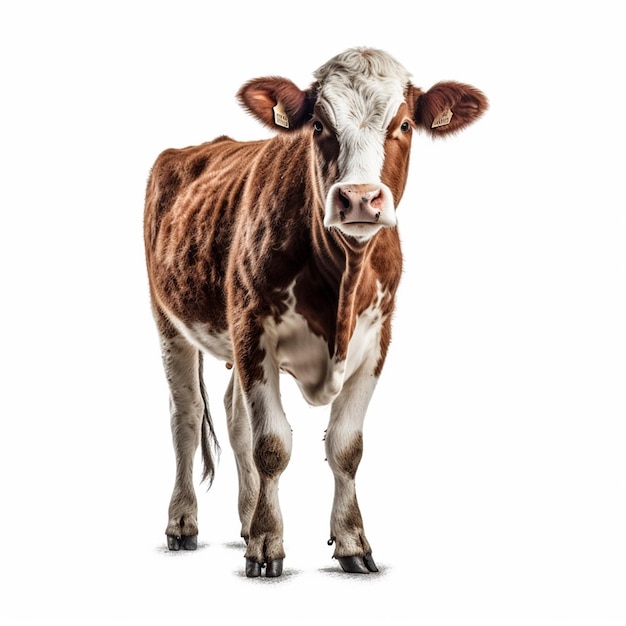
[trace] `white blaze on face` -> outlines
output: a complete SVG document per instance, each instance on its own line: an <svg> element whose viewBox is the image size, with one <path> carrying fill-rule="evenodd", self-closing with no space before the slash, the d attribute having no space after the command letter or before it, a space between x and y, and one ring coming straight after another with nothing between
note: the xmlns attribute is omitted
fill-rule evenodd
<svg viewBox="0 0 626 626"><path fill-rule="evenodd" d="M339 144L339 156L338 161L339 179L328 191L324 223L328 227L337 227L346 234L362 239L368 239L382 227L396 225L395 208L391 191L381 180L385 154L384 149L387 127L404 99L404 91L410 77L407 71L388 54L377 51L356 49L335 57L314 74L319 82L318 103L324 110L335 130Z"/></svg>

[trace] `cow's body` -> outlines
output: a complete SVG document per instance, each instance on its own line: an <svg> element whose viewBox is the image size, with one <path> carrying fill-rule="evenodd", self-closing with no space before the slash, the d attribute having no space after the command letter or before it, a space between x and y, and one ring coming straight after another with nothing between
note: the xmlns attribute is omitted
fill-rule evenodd
<svg viewBox="0 0 626 626"><path fill-rule="evenodd" d="M279 372L291 373L307 401L315 405L333 404L324 446L335 478L335 496L331 518L331 539L343 569L352 572L376 571L356 500L354 478L361 457L363 418L384 362L391 335L391 314L403 264L394 211L404 190L413 127L424 126L436 134L457 130L478 117L487 104L483 95L469 86L443 82L425 94L410 84L408 72L380 51L360 49L346 52L319 69L311 89L302 92L287 79L259 79L246 84L238 94L244 105L265 124L290 124L271 140L241 143L225 137L203 145L161 153L153 168L147 190L145 221L146 252L153 308L161 339L164 366L170 387L172 426L177 468L166 533L170 549L194 549L198 530L192 472L193 455L202 440L206 475L212 477L214 463L210 448L213 431L202 383L202 352L210 353L235 368L225 399L230 438L239 471L241 534L248 541L246 575L259 576L265 563L267 576L281 575L283 558L282 523L277 493L279 476L287 465L291 450L291 431L280 402ZM453 112L452 122L438 128L436 116Z"/></svg>

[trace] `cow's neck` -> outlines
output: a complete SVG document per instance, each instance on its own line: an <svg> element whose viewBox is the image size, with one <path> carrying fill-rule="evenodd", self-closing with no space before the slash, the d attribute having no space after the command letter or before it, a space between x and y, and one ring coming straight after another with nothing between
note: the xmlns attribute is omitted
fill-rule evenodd
<svg viewBox="0 0 626 626"><path fill-rule="evenodd" d="M370 240L367 244L361 244L354 246L344 240L345 264L340 284L337 317L337 321L335 341L335 358L343 360L347 357L348 345L354 331L360 303L366 294L362 293L364 270L369 266L368 261L373 244Z"/></svg>
<svg viewBox="0 0 626 626"><path fill-rule="evenodd" d="M360 304L364 296L362 286L365 270L369 266L368 261L374 246L374 239L364 243L350 240L334 230L329 230L324 227L320 217L317 234L315 262L321 275L337 289L337 310L334 343L334 357L339 360L343 360L347 357L348 346L355 327Z"/></svg>

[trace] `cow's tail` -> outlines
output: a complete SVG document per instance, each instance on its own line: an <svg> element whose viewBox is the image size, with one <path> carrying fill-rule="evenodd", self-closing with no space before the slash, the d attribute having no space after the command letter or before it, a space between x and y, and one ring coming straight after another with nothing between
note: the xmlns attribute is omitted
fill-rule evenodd
<svg viewBox="0 0 626 626"><path fill-rule="evenodd" d="M203 466L202 481L208 481L208 488L210 488L214 478L217 464L221 451L215 432L209 408L208 401L203 374L203 355L201 351L199 354L199 382L203 405L203 414L201 432L201 449L203 461Z"/></svg>

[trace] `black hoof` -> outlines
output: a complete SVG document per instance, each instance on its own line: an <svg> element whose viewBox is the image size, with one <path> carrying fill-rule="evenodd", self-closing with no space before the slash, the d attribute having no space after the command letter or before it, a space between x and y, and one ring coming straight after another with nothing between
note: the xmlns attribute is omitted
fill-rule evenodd
<svg viewBox="0 0 626 626"><path fill-rule="evenodd" d="M371 572L377 572L379 571L370 553L364 556L357 556L337 557L338 560L343 570L348 573L368 574Z"/></svg>
<svg viewBox="0 0 626 626"><path fill-rule="evenodd" d="M364 563L367 568L370 572L377 572L379 571L372 557L371 553L364 555L363 560Z"/></svg>
<svg viewBox="0 0 626 626"><path fill-rule="evenodd" d="M266 568L266 577L271 577L269 578L278 577L282 575L283 569L283 558L279 558L268 562Z"/></svg>
<svg viewBox="0 0 626 626"><path fill-rule="evenodd" d="M167 543L169 551L179 551L180 549L187 550L197 550L197 535L189 536L183 536L167 535Z"/></svg>
<svg viewBox="0 0 626 626"><path fill-rule="evenodd" d="M269 578L273 578L281 576L283 571L283 559L279 558L268 562L265 567L266 567L265 576ZM246 577L253 578L261 576L264 565L261 564L251 559L246 558Z"/></svg>
<svg viewBox="0 0 626 626"><path fill-rule="evenodd" d="M246 577L250 578L259 577L261 574L262 565L250 559L246 559Z"/></svg>
<svg viewBox="0 0 626 626"><path fill-rule="evenodd" d="M359 556L348 556L346 557L337 557L337 561L338 560L343 570L348 573L353 573L368 574L369 572L363 561L363 557Z"/></svg>

